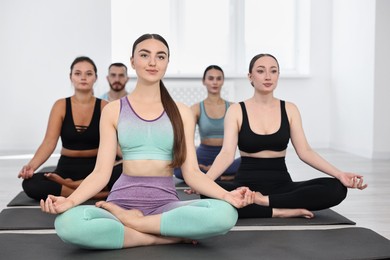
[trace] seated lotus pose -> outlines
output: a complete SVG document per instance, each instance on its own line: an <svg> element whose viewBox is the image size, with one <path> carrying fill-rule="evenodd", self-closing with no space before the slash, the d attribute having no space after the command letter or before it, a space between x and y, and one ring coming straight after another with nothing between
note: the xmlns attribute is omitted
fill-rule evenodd
<svg viewBox="0 0 390 260"><path fill-rule="evenodd" d="M191 106L193 112L198 126L201 141L196 150L197 157L200 169L204 172L208 171L222 147L224 128L224 119L227 109L232 103L221 98L221 90L224 83L224 72L218 65L210 65L205 69L202 81L207 90L207 97L206 99ZM224 172L221 177L222 180L232 180L238 169L240 162L240 158L236 158L233 162ZM177 178L183 179L183 178L180 168L175 168L174 173Z"/></svg>
<svg viewBox="0 0 390 260"><path fill-rule="evenodd" d="M168 92L162 81L169 62L169 48L164 38L156 34L144 34L135 41L132 48L131 67L136 70L137 80L134 90L127 96L109 103L102 112L100 143L96 166L93 171L69 197L49 196L45 201L41 199L41 207L44 212L55 214L62 213L55 219L55 229L60 238L66 242L87 248L102 249L115 249L148 245L187 242L226 233L235 225L237 218L237 209L253 203L255 193L244 186L228 193L200 171L196 157L194 141L195 122L191 110L183 104L174 102ZM94 206L76 206L94 195L106 185L110 177L118 142L121 148L123 157L123 172L114 185L106 201L100 201ZM173 176L173 167L181 167L185 181L201 193L214 199L183 201L178 199Z"/></svg>
<svg viewBox="0 0 390 260"><path fill-rule="evenodd" d="M59 99L53 106L50 115L46 133L43 141L34 155L27 165L23 166L17 177L24 179L22 184L24 192L30 197L37 200L46 199L49 194L55 195L68 196L78 187L83 179L93 170L96 161L99 144L99 126L101 111L107 102L95 97L93 93L93 87L97 79L97 69L95 63L88 57L83 56L75 58L70 67L70 79L74 89L74 95L70 97ZM34 173L43 163L47 161L55 149L60 136L62 143L61 155L56 168L53 172L38 172ZM118 163L111 169L112 173L111 178L107 186L97 193L93 198L100 199L106 198L109 190L120 175L122 170L122 165Z"/></svg>
<svg viewBox="0 0 390 260"><path fill-rule="evenodd" d="M367 187L361 175L341 171L332 165L311 149L306 139L302 126L301 117L297 107L292 103L274 98L274 91L277 85L279 76L279 65L275 57L269 54L258 54L250 61L248 77L255 93L252 98L230 106L225 118L223 147L206 175L212 179L217 179L233 161L237 145L240 151L241 164L233 182L217 182L227 190L233 190L241 186L245 186L256 193L254 204L238 210L239 217L243 218L248 217L302 217L311 218L315 216L312 211L329 208L338 204L344 200L347 194L347 188L354 188L363 189ZM308 165L331 176L304 181L294 182L289 174L285 161L286 149L290 139L299 158Z"/></svg>

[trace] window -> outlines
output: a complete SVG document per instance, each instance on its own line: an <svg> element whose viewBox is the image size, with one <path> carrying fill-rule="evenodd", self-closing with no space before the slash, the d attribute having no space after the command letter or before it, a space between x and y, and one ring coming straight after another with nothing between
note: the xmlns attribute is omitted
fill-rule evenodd
<svg viewBox="0 0 390 260"><path fill-rule="evenodd" d="M246 77L249 62L252 57L259 53L271 53L277 57L284 75L304 75L309 73L310 34L310 0L186 0L146 0L142 1L130 0L112 0L112 56L113 62L121 61L127 64L131 53L132 44L136 38L145 33L159 33L169 42L171 53L170 65L166 77L201 77L205 67L211 64L218 64L224 69L226 77Z"/></svg>

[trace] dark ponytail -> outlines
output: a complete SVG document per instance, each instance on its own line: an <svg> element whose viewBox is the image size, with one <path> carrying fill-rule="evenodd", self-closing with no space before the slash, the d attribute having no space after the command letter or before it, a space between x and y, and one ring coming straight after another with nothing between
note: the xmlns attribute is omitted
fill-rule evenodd
<svg viewBox="0 0 390 260"><path fill-rule="evenodd" d="M186 158L186 147L184 129L183 122L179 111L174 101L167 90L162 80L160 80L160 92L162 102L164 109L168 116L172 124L173 129L174 133L173 156L173 160L170 165L170 166L174 168L179 167L183 164Z"/></svg>

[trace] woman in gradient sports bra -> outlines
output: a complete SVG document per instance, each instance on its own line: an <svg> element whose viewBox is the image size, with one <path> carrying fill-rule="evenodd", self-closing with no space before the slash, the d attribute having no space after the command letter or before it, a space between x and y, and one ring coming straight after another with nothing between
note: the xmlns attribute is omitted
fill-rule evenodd
<svg viewBox="0 0 390 260"><path fill-rule="evenodd" d="M51 196L40 204L43 211L54 214L62 213L55 219L55 228L57 233L65 242L88 248L101 249L114 249L159 244L166 244L201 239L226 233L235 225L237 218L237 208L253 203L255 193L246 188L241 188L231 192L226 191L200 171L196 157L194 141L195 122L191 110L183 104L174 102L169 94L162 81L169 62L169 48L164 38L156 34L144 34L133 43L131 65L137 75L137 82L135 88L127 97L108 103L102 112L100 142L97 162L94 170L69 198ZM94 206L77 206L98 192L109 181L118 142L123 156L123 172L113 187L106 201L100 201ZM175 167L181 167L185 181L201 193L214 199L187 201L179 201L172 172Z"/></svg>
<svg viewBox="0 0 390 260"><path fill-rule="evenodd" d="M217 179L231 163L234 159L237 145L240 151L242 161L233 183L220 183L226 190L232 190L243 185L256 192L255 203L244 208L238 210L239 217L303 217L310 218L314 217L313 210L325 209L337 205L346 198L348 188L364 189L368 186L363 183L363 177L358 174L343 172L332 165L311 149L305 137L298 108L292 103L283 101L274 97L274 91L277 85L279 76L279 65L275 57L269 54L258 54L250 61L248 78L254 89L253 97L238 104L231 105L225 117L225 127L223 147L207 174L212 179ZM294 183L287 169L285 162L286 149L290 139L299 157L302 161L316 169L331 176Z"/></svg>
<svg viewBox="0 0 390 260"><path fill-rule="evenodd" d="M224 83L224 72L218 65L210 65L205 69L202 81L207 90L207 98L204 100L191 106L191 109L194 113L198 128L201 141L196 150L197 157L200 169L204 172L208 171L222 147L224 128L224 118L227 110L231 103L231 102L224 100L221 96L221 90ZM229 180L234 179L234 176L238 169L240 162L240 158L236 158L233 162L224 172L221 177L221 180ZM183 178L180 168L175 168L174 174L178 178L183 179Z"/></svg>

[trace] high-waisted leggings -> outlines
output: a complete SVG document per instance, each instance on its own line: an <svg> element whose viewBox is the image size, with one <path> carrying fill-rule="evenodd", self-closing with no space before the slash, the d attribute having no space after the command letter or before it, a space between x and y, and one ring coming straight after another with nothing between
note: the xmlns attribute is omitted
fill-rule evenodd
<svg viewBox="0 0 390 260"><path fill-rule="evenodd" d="M175 190L173 177L133 177L122 174L113 188L107 200L126 209L139 209L146 215L150 215L161 214L160 231L161 235L165 236L186 238L191 239L202 239L227 233L236 223L238 216L236 209L228 203L221 200L211 199L187 201L179 201ZM63 241L85 248L100 249L118 249L123 247L125 231L125 226L112 214L104 209L88 205L74 207L58 216L55 221L55 228L58 235Z"/></svg>
<svg viewBox="0 0 390 260"><path fill-rule="evenodd" d="M58 161L56 168L53 172L57 173L60 176L65 179L68 178L72 179L74 181L85 179L93 170L95 166L96 161L96 157L73 157L61 156ZM47 172L38 172L33 174L31 178L23 180L22 185L23 189L28 196L34 199L38 200L42 199L46 199L49 194L59 196L61 193L62 185L50 180L43 175ZM110 190L113 185L120 175L122 171L122 164L119 164L114 167L111 175L110 180L107 186Z"/></svg>
<svg viewBox="0 0 390 260"><path fill-rule="evenodd" d="M309 210L320 210L329 208L337 205L344 200L347 194L347 189L338 179L330 177L317 178L305 181L293 182L288 171L285 162L285 158L261 158L241 157L241 164L235 179L233 182L218 182L221 186L227 190L233 190L241 186L246 186L253 190L269 196L269 206L262 206L254 204L238 209L239 218L263 218L272 217L272 208L303 208Z"/></svg>
<svg viewBox="0 0 390 260"><path fill-rule="evenodd" d="M196 153L199 165L200 164L202 164L206 166L212 165L212 164L222 148L222 146L212 146L201 144L197 147ZM230 166L226 169L222 175L225 176L233 176L237 173L241 160L240 158L236 158ZM180 178L178 179L183 179L182 173L180 168L176 168L175 167L174 172L175 177Z"/></svg>

